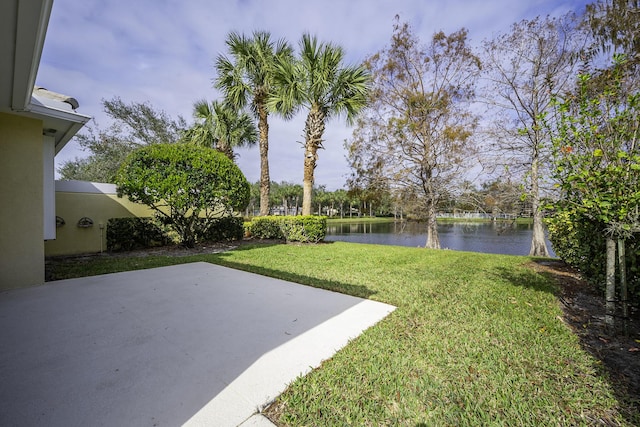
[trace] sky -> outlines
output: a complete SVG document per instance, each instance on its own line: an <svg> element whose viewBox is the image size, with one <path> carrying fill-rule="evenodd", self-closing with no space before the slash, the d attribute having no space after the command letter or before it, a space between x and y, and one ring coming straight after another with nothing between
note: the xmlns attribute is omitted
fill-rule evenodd
<svg viewBox="0 0 640 427"><path fill-rule="evenodd" d="M102 100L120 97L125 103L146 102L176 118L179 114L192 123L193 102L202 99L212 100L221 99L221 94L213 88L214 64L217 55L226 54L225 38L233 31L248 35L257 30L270 32L274 40L284 38L296 48L303 33L315 35L319 40L338 44L346 51L345 65L355 65L389 45L395 16L410 24L416 35L425 43L438 31L450 33L466 27L472 45L479 46L482 41L507 32L513 23L545 15L558 16L569 11L582 11L586 0L230 0L54 0L36 84L50 90L74 97L80 102L79 113L92 116L99 128L106 128L111 123L102 108ZM272 181L301 184L303 173L303 131L306 112L302 112L288 122L271 115L269 121L269 161ZM324 136L324 150L320 151L315 176L315 185L325 185L330 192L343 187L350 172L343 144L353 133L341 116L328 121ZM237 163L250 182L258 182L260 174L258 146L250 149L239 149ZM72 139L56 157L56 169L66 161L88 156Z"/></svg>

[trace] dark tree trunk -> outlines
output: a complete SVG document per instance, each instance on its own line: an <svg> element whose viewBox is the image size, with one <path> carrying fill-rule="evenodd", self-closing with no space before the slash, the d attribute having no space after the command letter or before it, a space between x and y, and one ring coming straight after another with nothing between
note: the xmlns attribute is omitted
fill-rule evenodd
<svg viewBox="0 0 640 427"><path fill-rule="evenodd" d="M607 238L606 242L606 309L605 322L608 328L613 331L615 328L615 310L616 306L615 283L616 250L616 246L615 241L611 238Z"/></svg>

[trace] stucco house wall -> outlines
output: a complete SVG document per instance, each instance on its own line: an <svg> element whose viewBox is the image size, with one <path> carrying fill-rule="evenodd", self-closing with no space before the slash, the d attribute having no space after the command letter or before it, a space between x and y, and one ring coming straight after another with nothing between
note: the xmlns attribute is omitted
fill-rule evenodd
<svg viewBox="0 0 640 427"><path fill-rule="evenodd" d="M110 218L133 217L150 217L154 214L147 206L131 202L127 197L118 198L116 194L116 186L112 184L95 183L80 181L56 181L55 203L56 215L64 221L64 225L57 227L55 240L46 240L45 245L45 256L51 256L100 252L106 250L106 230L107 222ZM94 225L88 227L77 226L81 218L89 218Z"/></svg>
<svg viewBox="0 0 640 427"><path fill-rule="evenodd" d="M0 284L0 290L44 284L44 241L55 237L54 157L91 117L76 112L80 104L76 99L35 85L51 11L54 0L0 0Z"/></svg>
<svg viewBox="0 0 640 427"><path fill-rule="evenodd" d="M7 289L44 282L43 213L43 146L42 121L10 114L0 113L0 192L2 196L0 206L0 278L0 289Z"/></svg>

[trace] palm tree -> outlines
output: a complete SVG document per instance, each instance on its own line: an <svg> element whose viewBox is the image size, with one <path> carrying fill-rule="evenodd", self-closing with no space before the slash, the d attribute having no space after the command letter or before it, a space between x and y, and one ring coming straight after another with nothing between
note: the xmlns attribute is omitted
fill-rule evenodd
<svg viewBox="0 0 640 427"><path fill-rule="evenodd" d="M310 215L312 210L312 193L314 181L314 172L318 157L317 150L322 147L322 138L327 120L344 113L350 125L359 111L365 106L370 78L369 72L362 66L342 66L344 53L341 47L327 43L319 43L315 37L303 34L300 44L300 58L296 61L278 61L275 74L276 88L269 100L269 108L280 113L286 118L291 118L302 106L308 109L304 131L305 141L302 215Z"/></svg>
<svg viewBox="0 0 640 427"><path fill-rule="evenodd" d="M255 145L258 139L256 127L251 117L247 114L233 109L217 101L210 104L205 100L199 100L194 103L194 117L197 121L185 134L183 138L193 144L214 148L223 153L232 160L234 160L233 148Z"/></svg>
<svg viewBox="0 0 640 427"><path fill-rule="evenodd" d="M260 186L260 215L267 215L269 211L269 200L270 180L268 158L268 112L266 104L273 82L273 72L276 61L285 63L292 60L292 49L284 40L272 42L269 32L253 32L252 39L231 31L227 37L226 43L230 57L219 55L215 65L218 75L214 85L224 93L227 104L239 110L249 107L254 115L258 119L259 141L261 165Z"/></svg>

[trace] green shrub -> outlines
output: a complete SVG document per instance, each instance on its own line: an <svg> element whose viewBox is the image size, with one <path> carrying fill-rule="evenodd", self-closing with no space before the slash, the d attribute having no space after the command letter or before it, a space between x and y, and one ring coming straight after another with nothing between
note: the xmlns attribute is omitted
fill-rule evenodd
<svg viewBox="0 0 640 427"><path fill-rule="evenodd" d="M604 239L596 238L602 233L598 226L585 218L578 219L574 217L568 211L560 211L545 220L549 231L549 239L556 255L568 264L580 269L586 275L590 260L595 254L604 253L605 249L605 243Z"/></svg>
<svg viewBox="0 0 640 427"><path fill-rule="evenodd" d="M602 225L574 211L560 211L545 220L549 231L549 239L557 256L570 265L578 269L587 281L600 291L604 292L606 280L606 244L604 234L604 229ZM640 234L626 241L626 254L627 276L630 297L631 301L637 304L640 300Z"/></svg>
<svg viewBox="0 0 640 427"><path fill-rule="evenodd" d="M247 206L250 195L249 185L238 166L223 154L213 149L186 144L154 144L137 149L130 154L120 168L116 177L117 193L119 197L126 195L131 201L144 204L153 209L156 215L163 218L163 223L178 235L182 244L187 247L192 247L205 235L216 218L232 215L234 211L241 211Z"/></svg>
<svg viewBox="0 0 640 427"><path fill-rule="evenodd" d="M246 226L246 230L251 236L262 239L284 239L288 241L305 242L317 243L324 240L326 233L326 217L322 216L267 216L256 218Z"/></svg>
<svg viewBox="0 0 640 427"><path fill-rule="evenodd" d="M166 226L161 223L161 218L112 218L107 221L107 229L106 234L108 251L126 251L161 246L173 243L172 239L167 231ZM199 218L197 241L215 242L242 239L244 232L242 217L220 217L218 218Z"/></svg>
<svg viewBox="0 0 640 427"><path fill-rule="evenodd" d="M151 218L124 217L126 218L112 218L107 221L106 237L107 243L107 250L112 251L125 251L164 245L168 244L171 240L163 229Z"/></svg>
<svg viewBox="0 0 640 427"><path fill-rule="evenodd" d="M197 237L197 241L206 241L213 242L233 240L239 240L243 238L244 232L243 219L239 217L226 216L228 217L223 217L208 219L202 219L203 222L207 220L208 224L203 224L201 228L203 230Z"/></svg>
<svg viewBox="0 0 640 427"><path fill-rule="evenodd" d="M286 241L292 241L318 243L318 242L323 241L326 235L326 217L310 216L288 216L283 219L281 225Z"/></svg>
<svg viewBox="0 0 640 427"><path fill-rule="evenodd" d="M273 216L255 217L248 225L248 232L253 237L261 239L284 239L284 235L280 226L280 220L284 217Z"/></svg>

